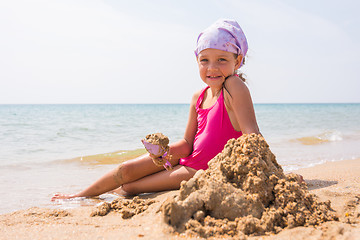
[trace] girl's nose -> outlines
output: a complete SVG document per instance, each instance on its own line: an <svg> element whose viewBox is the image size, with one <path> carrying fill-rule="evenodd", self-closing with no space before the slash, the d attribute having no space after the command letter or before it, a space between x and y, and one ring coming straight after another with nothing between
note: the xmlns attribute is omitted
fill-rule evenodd
<svg viewBox="0 0 360 240"><path fill-rule="evenodd" d="M216 70L218 68L217 63L213 62L211 62L210 64L209 62L208 69L209 70Z"/></svg>

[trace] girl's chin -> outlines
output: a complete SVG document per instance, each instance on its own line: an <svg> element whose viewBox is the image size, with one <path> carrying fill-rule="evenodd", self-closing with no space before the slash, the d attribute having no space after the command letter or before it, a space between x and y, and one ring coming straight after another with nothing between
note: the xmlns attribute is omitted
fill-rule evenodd
<svg viewBox="0 0 360 240"><path fill-rule="evenodd" d="M206 82L210 84L222 84L224 82L224 78L222 77L218 77L220 78L206 78L205 81Z"/></svg>
<svg viewBox="0 0 360 240"><path fill-rule="evenodd" d="M204 82L210 87L221 87L224 82L224 80L220 78L221 79L213 80L215 79L210 79L206 78Z"/></svg>

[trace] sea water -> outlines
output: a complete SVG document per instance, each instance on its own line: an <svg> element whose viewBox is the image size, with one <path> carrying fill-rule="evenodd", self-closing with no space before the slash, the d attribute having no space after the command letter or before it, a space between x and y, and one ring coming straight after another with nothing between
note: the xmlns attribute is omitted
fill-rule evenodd
<svg viewBox="0 0 360 240"><path fill-rule="evenodd" d="M140 140L150 133L161 132L170 137L170 142L174 142L182 138L187 123L189 104L98 104L70 105L0 105L0 214L34 206L54 207L55 203L50 202L51 195L56 192L74 193L84 188L118 164L115 160L108 161L110 155L116 160L127 154L136 154L143 147ZM326 162L360 158L360 104L255 104L255 111L260 130L285 171L290 171ZM92 204L91 200L74 202L73 206Z"/></svg>

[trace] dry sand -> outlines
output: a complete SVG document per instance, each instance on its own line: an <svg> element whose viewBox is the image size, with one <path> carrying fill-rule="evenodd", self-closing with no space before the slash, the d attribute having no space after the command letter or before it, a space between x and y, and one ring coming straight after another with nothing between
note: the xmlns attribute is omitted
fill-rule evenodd
<svg viewBox="0 0 360 240"><path fill-rule="evenodd" d="M123 213L112 211L105 216L97 216L91 217L95 207L85 207L69 210L60 210L36 208L0 215L0 239L189 239L189 237L170 233L172 228L164 223L163 215L159 210L164 201L179 194L179 191L172 191L143 196L139 199L150 199L154 201L146 210L130 218L123 218ZM317 194L319 201L331 200L331 206L337 213L340 221L332 221L323 223L318 226L298 227L283 230L279 233L268 236L248 237L248 239L360 239L360 159L328 163L309 168L295 171L303 176L311 193Z"/></svg>

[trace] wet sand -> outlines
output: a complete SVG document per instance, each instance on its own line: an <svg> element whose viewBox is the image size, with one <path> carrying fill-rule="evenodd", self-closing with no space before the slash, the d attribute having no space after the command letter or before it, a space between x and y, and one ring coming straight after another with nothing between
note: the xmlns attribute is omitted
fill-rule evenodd
<svg viewBox="0 0 360 240"><path fill-rule="evenodd" d="M163 221L163 215L159 210L163 202L170 197L177 195L180 191L172 191L148 195L141 198L154 200L147 210L130 218L123 218L120 212L112 211L105 216L98 216L90 217L95 207L84 207L68 210L59 210L40 208L32 208L7 214L0 215L0 239L190 239L180 235L171 233L171 228ZM296 171L303 176L310 192L316 194L321 202L331 200L331 206L339 217L339 221L332 221L323 223L317 226L286 228L279 233L266 236L248 237L248 239L360 239L360 159L332 162Z"/></svg>

